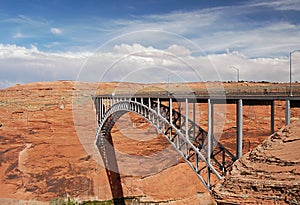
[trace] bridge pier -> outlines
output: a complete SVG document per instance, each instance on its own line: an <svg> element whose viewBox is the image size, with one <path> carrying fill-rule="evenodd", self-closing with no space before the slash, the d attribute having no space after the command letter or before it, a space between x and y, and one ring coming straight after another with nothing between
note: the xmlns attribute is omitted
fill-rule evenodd
<svg viewBox="0 0 300 205"><path fill-rule="evenodd" d="M291 108L290 101L288 98L286 101L285 116L285 124L288 125L290 124L290 117L291 119L290 108Z"/></svg>
<svg viewBox="0 0 300 205"><path fill-rule="evenodd" d="M172 129L173 121L172 117L173 115L173 104L172 106L173 102L172 98L169 98L169 122L171 126L170 127L170 134L169 135L171 140L173 136L172 135L173 127Z"/></svg>
<svg viewBox="0 0 300 205"><path fill-rule="evenodd" d="M237 108L236 115L236 120L237 126L236 124L237 129L236 140L236 156L237 158L241 158L242 156L243 138L243 103L242 99L240 99L237 101L236 110Z"/></svg>
<svg viewBox="0 0 300 205"><path fill-rule="evenodd" d="M270 122L270 126L271 134L273 134L275 130L275 110L274 101L271 101L271 113Z"/></svg>
<svg viewBox="0 0 300 205"><path fill-rule="evenodd" d="M157 98L157 112L158 116L161 116L160 111L160 98ZM157 126L159 130L160 128L160 122L158 117L157 119Z"/></svg>
<svg viewBox="0 0 300 205"><path fill-rule="evenodd" d="M179 116L183 115L182 114L182 103L180 102L178 102L178 108ZM179 130L182 131L182 119L180 116L178 120L179 122Z"/></svg>
<svg viewBox="0 0 300 205"><path fill-rule="evenodd" d="M185 116L186 120L185 118L185 132L186 136L189 136L189 102L187 97L185 100L185 106L186 104L185 108L186 107ZM189 137L187 137L187 140L190 141Z"/></svg>
<svg viewBox="0 0 300 205"><path fill-rule="evenodd" d="M196 105L194 101L193 103L193 122L195 122L196 122ZM193 139L195 139L196 133L196 124L194 123L193 126Z"/></svg>
<svg viewBox="0 0 300 205"><path fill-rule="evenodd" d="M207 146L207 161L209 165L211 162L212 144L213 126L213 106L211 100L212 99L208 99L208 129ZM208 168L207 173L207 185L210 190L210 176L211 172L210 168Z"/></svg>
<svg viewBox="0 0 300 205"><path fill-rule="evenodd" d="M212 143L213 127L213 106L211 100L212 99L208 99L208 135L207 144L208 142L207 151L208 161L210 162L211 155L212 149Z"/></svg>

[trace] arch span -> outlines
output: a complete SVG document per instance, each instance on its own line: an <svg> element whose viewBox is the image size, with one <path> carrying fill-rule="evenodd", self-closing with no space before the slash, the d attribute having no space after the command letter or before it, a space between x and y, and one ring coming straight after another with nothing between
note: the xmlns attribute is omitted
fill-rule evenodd
<svg viewBox="0 0 300 205"><path fill-rule="evenodd" d="M109 142L113 147L110 133L112 128L118 119L127 112L133 112L141 116L145 119L161 133L181 156L182 156L206 188L210 191L211 185L210 181L212 173L220 180L225 174L226 170L236 159L227 149L216 140L212 134L209 134L194 122L180 112L173 109L173 105L172 98L165 99L135 98L131 99L117 99L115 103L111 98L106 112L104 108L105 102L101 100L101 105L96 104L96 108L100 106L98 120L99 124L96 135L96 145L100 152L107 170L119 171L118 170L115 154L108 150L106 142ZM188 99L185 100L188 104Z"/></svg>

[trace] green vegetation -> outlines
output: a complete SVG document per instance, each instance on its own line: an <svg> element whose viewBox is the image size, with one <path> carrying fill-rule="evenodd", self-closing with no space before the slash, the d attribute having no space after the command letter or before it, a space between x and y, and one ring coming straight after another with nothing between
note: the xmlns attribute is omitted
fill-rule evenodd
<svg viewBox="0 0 300 205"><path fill-rule="evenodd" d="M250 173L246 171L242 171L240 174L244 176L247 175L252 175Z"/></svg>
<svg viewBox="0 0 300 205"><path fill-rule="evenodd" d="M114 204L112 200L109 200L105 201L89 201L81 202L81 204L79 205L113 205Z"/></svg>
<svg viewBox="0 0 300 205"><path fill-rule="evenodd" d="M67 199L63 198L59 198L51 199L50 204L51 205L114 205L113 200L101 201L87 201L77 202L76 200L72 199L69 197Z"/></svg>
<svg viewBox="0 0 300 205"><path fill-rule="evenodd" d="M97 201L96 200L90 201L83 201L79 202L74 199L70 198L72 197L69 197L65 198L57 198L51 199L50 204L51 205L114 205L114 201L113 200ZM124 198L124 201L131 201L135 198L129 197L128 198Z"/></svg>
<svg viewBox="0 0 300 205"><path fill-rule="evenodd" d="M79 205L79 203L69 197L65 198L57 198L51 199L50 204L51 205Z"/></svg>

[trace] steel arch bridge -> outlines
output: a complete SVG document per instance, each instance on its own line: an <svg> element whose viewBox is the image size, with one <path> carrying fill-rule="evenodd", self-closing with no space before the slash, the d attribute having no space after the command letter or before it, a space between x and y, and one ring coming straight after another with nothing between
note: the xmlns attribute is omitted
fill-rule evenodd
<svg viewBox="0 0 300 205"><path fill-rule="evenodd" d="M100 152L107 170L111 168L111 166L116 167L117 165L111 163L110 155L116 155L107 149L107 142L112 143L110 132L117 120L126 113L133 112L141 116L145 119L161 133L188 164L206 188L210 190L212 186L211 178L214 174L219 180L225 175L226 171L233 163L237 158L231 153L220 143L215 138L212 129L213 119L211 118L212 114L212 104L210 99L207 100L208 106L208 132L195 123L195 106L197 101L187 98L182 98L180 101L185 103L185 115L181 114L181 109L177 110L173 108L173 104L179 100L171 97L159 97L155 98L147 97L107 97L94 96L93 98L97 112L98 128L96 134L96 144ZM189 109L192 109L193 117L189 119ZM109 179L111 174L108 174Z"/></svg>
<svg viewBox="0 0 300 205"><path fill-rule="evenodd" d="M113 142L111 134L111 130L118 119L126 113L131 112L135 113L141 116L145 119L163 135L174 148L185 160L206 188L210 191L213 188L212 179L213 174L219 179L224 177L226 172L233 162L242 156L243 146L243 105L254 106L266 105L271 107L269 114L270 118L270 134L274 133L275 123L275 101L285 101L285 125L290 124L291 116L291 108L296 107L300 108L300 94L299 89L297 86L291 96L286 92L262 92L258 91L254 92L242 92L224 93L213 92L209 95L206 93L176 94L175 98L172 93L136 93L133 97L131 93L107 94L92 96L95 105L98 124L96 135L96 145L102 157L105 166L111 189L116 204L125 204L124 200L118 201L123 195L122 186L120 178L116 156L114 149L108 149L107 142L113 146ZM220 143L216 139L214 135L214 104L236 104L236 131L235 154L233 154ZM203 103L207 104L207 132L196 123L196 107L199 103ZM186 105L181 108L181 104ZM175 105L179 105L179 109Z"/></svg>

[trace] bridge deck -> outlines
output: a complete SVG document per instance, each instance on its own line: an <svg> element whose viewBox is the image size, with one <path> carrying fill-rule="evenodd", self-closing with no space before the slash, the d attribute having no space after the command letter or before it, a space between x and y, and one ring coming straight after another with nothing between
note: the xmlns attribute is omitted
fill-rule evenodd
<svg viewBox="0 0 300 205"><path fill-rule="evenodd" d="M129 93L123 93L103 94L94 96L92 97L110 98L114 97L115 98L148 98L155 99L159 98L162 101L169 101L170 97L175 101L180 102L184 102L187 98L191 102L206 103L209 98L213 103L218 104L236 104L238 100L242 99L244 105L271 105L273 101L280 101L289 100L291 103L291 107L300 107L300 93L296 93L292 96L290 96L286 93L264 93L266 94L260 93L229 93L225 94L211 93L210 95L206 94L196 93L189 93L185 94L181 93L156 92L147 93L133 93L127 92Z"/></svg>

